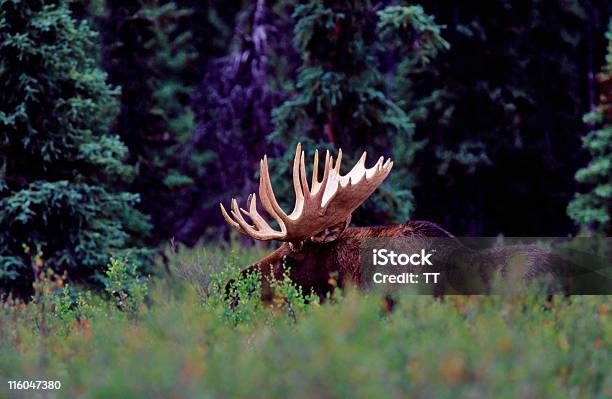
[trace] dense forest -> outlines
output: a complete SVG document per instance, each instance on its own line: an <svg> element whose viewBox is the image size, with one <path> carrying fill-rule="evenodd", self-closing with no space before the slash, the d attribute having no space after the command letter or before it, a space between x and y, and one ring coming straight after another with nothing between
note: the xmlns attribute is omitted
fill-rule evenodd
<svg viewBox="0 0 612 399"><path fill-rule="evenodd" d="M612 191L612 25L608 25L612 4L604 0L438 1L378 1L0 0L0 290L17 294L29 293L38 261L76 282L97 285L111 255L127 253L148 273L159 249L174 239L191 246L203 241L228 239L230 234L217 205L235 196L243 201L257 186L259 160L267 153L278 198L285 206L293 201L288 168L296 142L302 142L310 157L315 148L341 150L351 162L364 151L393 158L395 166L390 178L353 217L354 225L381 225L417 219L430 220L459 236L567 236L581 233L610 235L610 207Z"/></svg>

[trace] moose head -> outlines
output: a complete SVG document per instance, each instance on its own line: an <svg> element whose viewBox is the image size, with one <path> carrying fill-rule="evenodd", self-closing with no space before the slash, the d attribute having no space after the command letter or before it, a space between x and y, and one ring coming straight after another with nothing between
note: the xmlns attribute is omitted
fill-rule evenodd
<svg viewBox="0 0 612 399"><path fill-rule="evenodd" d="M239 208L237 201L232 199L229 214L221 203L221 211L226 222L241 233L259 240L274 240L283 242L279 249L245 270L259 269L263 275L272 275L276 278L282 278L283 265L290 267L292 281L323 296L330 288L330 276L336 276L335 282L342 284L349 281L355 285L360 285L360 246L365 238L413 236L417 237L453 237L434 223L413 221L396 226L349 228L352 213L376 190L389 174L394 162L381 156L371 168L366 168L366 152L346 175L340 173L342 154L341 149L336 160L326 151L322 179L319 181L319 153L315 152L311 184L307 183L304 151L298 143L293 163L293 185L295 193L295 207L289 215L278 204L271 183L266 155L260 162L259 196L263 207L278 224L279 228L275 230L257 211L257 197L254 192L247 198L247 209Z"/></svg>

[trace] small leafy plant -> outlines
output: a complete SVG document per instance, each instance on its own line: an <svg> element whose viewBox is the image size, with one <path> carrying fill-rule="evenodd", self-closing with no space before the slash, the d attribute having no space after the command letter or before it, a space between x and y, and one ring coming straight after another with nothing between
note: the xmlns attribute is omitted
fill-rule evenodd
<svg viewBox="0 0 612 399"><path fill-rule="evenodd" d="M130 314L135 315L140 309L147 295L148 289L148 277L142 277L138 271L137 266L126 258L111 258L108 270L106 272L103 281L105 290L114 300L117 308Z"/></svg>

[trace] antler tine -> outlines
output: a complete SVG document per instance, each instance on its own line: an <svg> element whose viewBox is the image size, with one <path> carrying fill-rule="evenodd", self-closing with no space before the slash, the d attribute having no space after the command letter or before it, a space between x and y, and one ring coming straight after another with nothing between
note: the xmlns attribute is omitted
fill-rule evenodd
<svg viewBox="0 0 612 399"><path fill-rule="evenodd" d="M226 222L236 229L244 233L244 232L238 223L233 220L228 214L223 205L223 204L220 203L221 212Z"/></svg>
<svg viewBox="0 0 612 399"><path fill-rule="evenodd" d="M342 149L339 149L338 157L336 162L334 171L338 176L340 173L340 166L342 158Z"/></svg>
<svg viewBox="0 0 612 399"><path fill-rule="evenodd" d="M239 226L239 231L252 237L261 240L270 240L277 239L281 240L287 235L283 225L280 226L284 228L280 232L273 229L268 224L257 212L255 206L255 194L253 194L250 201L250 212L243 209L239 209L236 200L232 198L231 213L235 221ZM241 213L241 212L250 217L256 227L251 226L244 218Z"/></svg>
<svg viewBox="0 0 612 399"><path fill-rule="evenodd" d="M313 177L312 181L311 190L312 195L319 196L324 192L327 179L327 173L329 173L329 168L330 154L327 149L324 164L324 170L323 179L320 183L318 180L319 158L318 151L317 149L315 152L315 158L313 166Z"/></svg>
<svg viewBox="0 0 612 399"><path fill-rule="evenodd" d="M326 151L326 156L325 160L323 177L321 182L320 183L321 188L317 194L320 199L322 197L329 179L331 167L333 163L333 157L330 156L329 151Z"/></svg>
<svg viewBox="0 0 612 399"><path fill-rule="evenodd" d="M294 159L293 170L293 183L295 194L295 202L294 209L289 218L297 214L301 213L301 210L304 204L304 194L300 180L301 170L301 162L304 155L301 149L301 143L298 143Z"/></svg>
<svg viewBox="0 0 612 399"><path fill-rule="evenodd" d="M365 161L367 157L367 153L365 150L357 163L358 164L364 166L365 166Z"/></svg>
<svg viewBox="0 0 612 399"><path fill-rule="evenodd" d="M262 204L268 213L278 221L280 225L283 225L289 218L279 205L276 199L272 188L268 170L267 156L264 157L260 164L260 179L259 192Z"/></svg>
<svg viewBox="0 0 612 399"><path fill-rule="evenodd" d="M318 168L319 158L318 149L316 149L315 152L313 165L313 169L311 187L311 191L314 192L315 190L315 186L319 184L318 179Z"/></svg>
<svg viewBox="0 0 612 399"><path fill-rule="evenodd" d="M252 226L248 224L242 215L239 209L236 199L234 198L231 202L231 213L234 219L247 234L252 235L256 235L256 232Z"/></svg>
<svg viewBox="0 0 612 399"><path fill-rule="evenodd" d="M390 170L393 164L392 160L390 158L384 163L383 168L384 169L386 170L387 168L390 172Z"/></svg>
<svg viewBox="0 0 612 399"><path fill-rule="evenodd" d="M302 143L298 143L298 144L295 150L295 156L293 159L293 188L295 191L295 209L297 209L299 203L304 203L304 193L302 190L302 185L300 182L300 160L304 157L304 153L302 151Z"/></svg>
<svg viewBox="0 0 612 399"><path fill-rule="evenodd" d="M271 229L270 225L265 221L262 216L258 213L256 205L256 198L257 198L255 193L250 194L247 200L247 207L249 208L249 212L243 211L252 221L254 223L258 230Z"/></svg>
<svg viewBox="0 0 612 399"><path fill-rule="evenodd" d="M378 173L379 173L384 160L384 157L381 156L373 167L369 169L365 169L365 176L366 180L370 179Z"/></svg>
<svg viewBox="0 0 612 399"><path fill-rule="evenodd" d="M300 177L304 196L310 196L310 191L307 180L306 176L305 157L303 150L301 154L300 171ZM313 187L314 185L314 180L312 183Z"/></svg>

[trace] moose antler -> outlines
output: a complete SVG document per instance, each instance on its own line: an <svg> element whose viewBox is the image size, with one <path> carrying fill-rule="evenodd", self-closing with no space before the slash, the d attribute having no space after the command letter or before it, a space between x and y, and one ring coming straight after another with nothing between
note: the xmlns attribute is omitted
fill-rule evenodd
<svg viewBox="0 0 612 399"><path fill-rule="evenodd" d="M344 176L340 175L340 165L342 157L342 150L340 150L335 164L328 150L326 153L323 178L318 181L318 149L315 153L311 187L307 183L304 153L300 142L297 146L293 166L293 182L296 198L293 211L288 216L279 206L274 194L269 177L267 155L260 162L260 175L259 194L263 207L279 223L280 231L273 229L257 211L255 193L248 196L247 203L248 211L238 207L236 199L231 199L231 218L221 203L220 205L223 216L228 223L242 233L259 240L275 240L293 242L303 241L328 228L346 221L357 207L366 200L384 180L394 164L389 158L385 162L382 156L371 169L365 167L366 153L364 153L350 172ZM248 216L254 225L247 223L242 214Z"/></svg>

